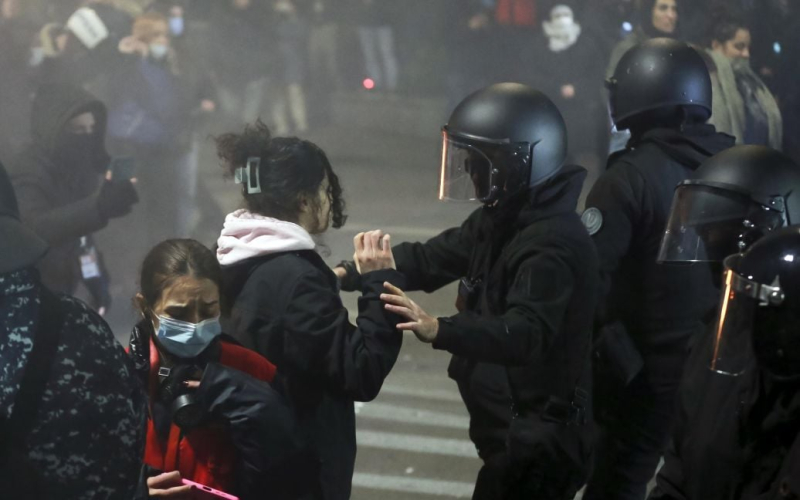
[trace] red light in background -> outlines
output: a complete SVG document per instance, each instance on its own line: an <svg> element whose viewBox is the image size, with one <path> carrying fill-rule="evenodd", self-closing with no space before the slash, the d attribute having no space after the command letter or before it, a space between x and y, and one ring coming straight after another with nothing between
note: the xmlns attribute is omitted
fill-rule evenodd
<svg viewBox="0 0 800 500"><path fill-rule="evenodd" d="M366 78L362 83L363 83L363 87L367 90L372 90L375 88L375 84L374 80L370 78Z"/></svg>

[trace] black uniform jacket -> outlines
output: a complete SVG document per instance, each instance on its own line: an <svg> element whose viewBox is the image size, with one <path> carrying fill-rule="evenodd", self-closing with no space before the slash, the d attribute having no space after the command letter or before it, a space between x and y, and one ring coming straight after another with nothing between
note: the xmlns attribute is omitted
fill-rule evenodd
<svg viewBox="0 0 800 500"><path fill-rule="evenodd" d="M402 333L395 328L401 318L385 311L380 298L385 280L401 288L406 285L404 277L395 270L374 271L364 276L356 328L349 322L347 309L342 304L335 275L315 251L279 252L223 268L225 298L233 307L225 323L226 329L246 346L262 354L277 366L278 374L273 384L286 398L298 420L299 432L312 448L319 468L317 498L349 499L356 452L354 401L370 401L377 396L384 380L394 365L402 344Z"/></svg>
<svg viewBox="0 0 800 500"><path fill-rule="evenodd" d="M710 268L704 265L663 265L655 262L669 216L675 187L684 180L707 158L734 145L734 138L717 132L709 125L687 127L682 131L657 128L646 133L631 146L610 158L608 169L598 180L587 197L587 210L598 209L603 220L593 236L600 257L601 293L598 311L599 326L619 321L624 325L640 352L646 356L651 353L683 353L690 337L702 329L702 320L716 306L718 294L714 287Z"/></svg>
<svg viewBox="0 0 800 500"><path fill-rule="evenodd" d="M441 319L435 347L454 353L449 372L458 383L472 416L470 434L484 460L505 446L511 412L494 411L491 418L476 420L476 411L499 405L503 400L491 391L510 386L520 418L539 421L546 402L556 400L568 405L573 401L577 385L588 389L590 355L589 346L597 285L597 258L594 246L574 209L586 174L581 167L565 167L556 177L503 207L478 209L459 227L448 230L425 243L404 243L394 248L398 268L408 277L409 289L432 291L462 277L477 283L477 291L458 315ZM577 443L583 426L568 427L562 423L542 423L536 443L527 448L533 450L554 445L565 449L574 463L583 464L586 442ZM505 380L483 380L484 375L495 376L498 370L485 370L486 363L507 366L507 373L499 372ZM511 401L505 395L506 409Z"/></svg>
<svg viewBox="0 0 800 500"><path fill-rule="evenodd" d="M657 477L657 486L649 500L739 500L798 498L800 482L800 407L800 384L773 381L753 363L745 374L735 377L717 374L709 369L713 351L713 336L709 335L692 352L682 381L676 426L671 445L665 456L665 464Z"/></svg>

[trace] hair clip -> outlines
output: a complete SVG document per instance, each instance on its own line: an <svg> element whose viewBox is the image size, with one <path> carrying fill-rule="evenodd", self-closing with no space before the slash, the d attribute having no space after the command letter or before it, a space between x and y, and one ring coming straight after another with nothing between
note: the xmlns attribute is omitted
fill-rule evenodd
<svg viewBox="0 0 800 500"><path fill-rule="evenodd" d="M262 192L259 178L261 158L257 157L251 157L247 159L246 167L239 167L235 170L234 177L235 183L240 184L246 184L248 194L257 194Z"/></svg>

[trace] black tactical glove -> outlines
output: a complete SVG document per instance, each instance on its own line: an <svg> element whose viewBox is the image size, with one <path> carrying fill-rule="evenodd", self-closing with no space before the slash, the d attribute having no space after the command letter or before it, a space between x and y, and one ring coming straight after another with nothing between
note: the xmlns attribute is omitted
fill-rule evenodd
<svg viewBox="0 0 800 500"><path fill-rule="evenodd" d="M133 205L139 201L138 195L134 186L131 182L127 181L116 182L105 180L98 195L97 206L99 213L104 217L108 219L121 217L130 213Z"/></svg>
<svg viewBox="0 0 800 500"><path fill-rule="evenodd" d="M346 276L340 279L340 290L347 292L352 292L360 290L362 285L362 276L358 271L354 261L343 261L336 265L336 267L340 267L346 270Z"/></svg>

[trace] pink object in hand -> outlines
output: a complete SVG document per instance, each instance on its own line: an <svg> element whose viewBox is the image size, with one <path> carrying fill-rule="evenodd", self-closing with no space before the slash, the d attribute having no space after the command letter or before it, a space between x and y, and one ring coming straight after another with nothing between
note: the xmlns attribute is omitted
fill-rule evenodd
<svg viewBox="0 0 800 500"><path fill-rule="evenodd" d="M186 479L182 479L182 484L192 486L192 498L196 500L239 500L239 498L237 497L195 482Z"/></svg>

